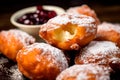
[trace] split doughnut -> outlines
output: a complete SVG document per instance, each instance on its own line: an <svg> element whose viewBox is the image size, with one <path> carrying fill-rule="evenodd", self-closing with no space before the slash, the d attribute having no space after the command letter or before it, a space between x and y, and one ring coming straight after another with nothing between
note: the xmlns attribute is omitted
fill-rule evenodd
<svg viewBox="0 0 120 80"><path fill-rule="evenodd" d="M84 46L94 39L97 31L97 29L95 21L93 18L88 16L82 15L65 14L61 14L63 15L59 15L51 19L45 24L41 25L40 28L39 34L42 39L43 39L48 43L58 48L65 50L77 50Z"/></svg>

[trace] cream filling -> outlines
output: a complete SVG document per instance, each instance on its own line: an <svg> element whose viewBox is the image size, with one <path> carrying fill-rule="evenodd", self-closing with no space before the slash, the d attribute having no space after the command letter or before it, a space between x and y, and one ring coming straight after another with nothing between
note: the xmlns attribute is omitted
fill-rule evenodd
<svg viewBox="0 0 120 80"><path fill-rule="evenodd" d="M77 26L75 25L66 24L68 25L64 26L63 26L57 29L56 29L54 33L55 33L55 35L54 39L57 40L62 41L66 41L73 38L75 35L77 31L76 27L77 29Z"/></svg>

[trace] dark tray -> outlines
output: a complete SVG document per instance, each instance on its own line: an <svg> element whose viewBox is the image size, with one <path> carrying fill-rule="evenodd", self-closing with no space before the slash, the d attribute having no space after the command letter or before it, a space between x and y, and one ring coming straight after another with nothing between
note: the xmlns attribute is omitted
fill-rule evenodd
<svg viewBox="0 0 120 80"><path fill-rule="evenodd" d="M28 79L22 75L23 74L19 71L16 63L10 60L0 53L0 80L30 80Z"/></svg>
<svg viewBox="0 0 120 80"><path fill-rule="evenodd" d="M30 80L24 76L19 70L16 63L10 60L0 53L0 80ZM111 79L109 80L120 80L120 72L116 72L118 73L111 73L111 77L110 75Z"/></svg>

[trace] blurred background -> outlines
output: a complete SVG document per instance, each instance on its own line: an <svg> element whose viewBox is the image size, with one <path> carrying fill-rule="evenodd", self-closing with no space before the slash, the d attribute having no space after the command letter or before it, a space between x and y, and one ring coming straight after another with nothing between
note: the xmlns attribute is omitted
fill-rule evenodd
<svg viewBox="0 0 120 80"><path fill-rule="evenodd" d="M90 8L94 9L98 17L102 22L105 21L115 23L120 23L120 1L118 0L98 0L100 1L96 0L0 0L0 30L5 29L14 28L14 27L10 22L10 18L13 13L23 8L32 6L41 5L54 5L59 6L65 9L68 9L70 7L83 5L81 4L87 4Z"/></svg>

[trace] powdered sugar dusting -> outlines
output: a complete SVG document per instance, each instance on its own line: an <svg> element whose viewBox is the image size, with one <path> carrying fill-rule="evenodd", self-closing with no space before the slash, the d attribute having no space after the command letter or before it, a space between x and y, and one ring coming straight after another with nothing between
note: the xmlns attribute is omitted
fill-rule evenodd
<svg viewBox="0 0 120 80"><path fill-rule="evenodd" d="M102 24L98 25L98 32L102 30L103 31L115 31L119 33L120 33L120 25L116 24L109 23L107 22L103 22Z"/></svg>
<svg viewBox="0 0 120 80"><path fill-rule="evenodd" d="M68 66L68 64L64 54L63 55L63 51L61 51L61 50L54 47L48 44L44 43L35 43L31 45L26 47L27 49L27 51L23 53L26 54L28 53L26 52L32 51L34 49L39 49L43 51L40 55L42 56L43 55L48 54L47 60L48 58L48 60L53 59L53 62L51 63L53 63L60 68L60 72L61 71L67 68ZM39 58L38 61L40 61Z"/></svg>
<svg viewBox="0 0 120 80"><path fill-rule="evenodd" d="M103 66L99 66L95 64L86 64L82 65L74 65L68 68L67 69L60 73L60 75L57 75L59 76L55 79L58 80L64 80L65 79L66 80L72 78L70 79L74 78L76 80L88 80L92 78L94 78L96 80L110 80L109 73ZM89 75L89 74L93 74L94 76L94 77Z"/></svg>
<svg viewBox="0 0 120 80"><path fill-rule="evenodd" d="M71 14L61 14L63 15L59 15L49 20L48 23L52 23L64 25L69 23L74 24L76 24L83 27L95 27L95 23L94 25L95 21L92 17L79 14L73 14L75 15Z"/></svg>
<svg viewBox="0 0 120 80"><path fill-rule="evenodd" d="M75 63L77 64L81 64L96 63L97 64L106 66L106 69L107 67L110 71L111 69L109 65L109 64L112 60L114 58L120 58L120 51L119 47L116 46L115 43L108 41L92 41L89 45L82 49L78 56L76 56Z"/></svg>
<svg viewBox="0 0 120 80"><path fill-rule="evenodd" d="M12 66L9 71L13 74L10 76L11 80L24 80L21 72L18 70L17 65L13 66Z"/></svg>
<svg viewBox="0 0 120 80"><path fill-rule="evenodd" d="M35 42L35 38L34 38L25 32L22 31L17 29L11 29L7 31L2 31L0 32L5 34L4 35L6 38L7 40L8 36L12 36L11 35L15 37L15 39L19 41L25 46L31 44ZM9 42L9 39L8 40Z"/></svg>
<svg viewBox="0 0 120 80"><path fill-rule="evenodd" d="M105 55L109 54L109 56L111 52L112 53L116 54L119 50L119 49L116 45L115 43L108 41L93 41L84 49L85 51L85 53L94 54L100 53L103 54L107 54Z"/></svg>
<svg viewBox="0 0 120 80"><path fill-rule="evenodd" d="M1 57L0 58L0 64L7 63L8 61L8 59Z"/></svg>
<svg viewBox="0 0 120 80"><path fill-rule="evenodd" d="M46 33L46 36L48 31L48 34L51 30L52 32L58 29L61 29L61 32L59 34L63 32L64 30L65 32L64 27L65 27L69 24L71 25L69 26L68 27L68 28L72 26L73 26L73 29L75 25L75 30L78 29L84 28L86 33L85 32L85 36L87 36L93 34L95 35L97 31L97 29L95 21L92 17L84 15L78 14L73 14L75 15L71 14L63 14L59 15L51 19L45 24L41 25L40 30L40 36L43 37L45 36L41 35Z"/></svg>
<svg viewBox="0 0 120 80"><path fill-rule="evenodd" d="M0 56L0 77L1 75L0 80L24 80L23 77L22 73L20 73L17 67L17 65L11 62L6 58L1 55Z"/></svg>

